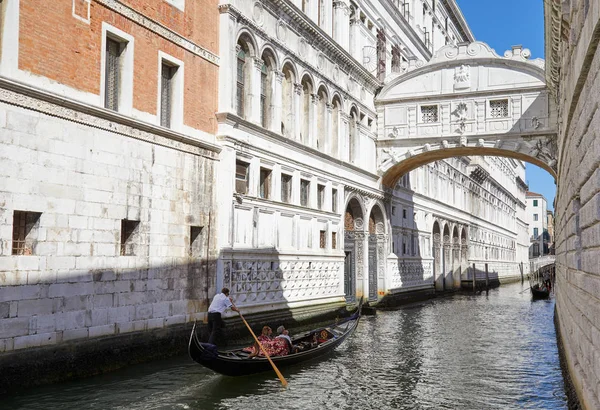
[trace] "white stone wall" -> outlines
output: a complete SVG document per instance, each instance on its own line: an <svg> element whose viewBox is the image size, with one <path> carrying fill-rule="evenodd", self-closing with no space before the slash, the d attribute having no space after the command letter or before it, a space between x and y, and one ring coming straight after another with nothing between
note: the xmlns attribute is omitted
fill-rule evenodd
<svg viewBox="0 0 600 410"><path fill-rule="evenodd" d="M4 103L0 107L0 352L164 327L193 320L205 311L208 297L214 293L214 279L206 276L207 259L213 267L216 254L207 245L213 194L215 152L148 133L146 128L127 127L114 120L104 129L107 122L85 112L73 112L32 98L28 104L52 112L54 116ZM13 255L14 210L41 213L36 227L32 232L25 255ZM120 256L121 224L122 219L139 221L138 231L132 237L133 256ZM204 228L190 255L190 226Z"/></svg>

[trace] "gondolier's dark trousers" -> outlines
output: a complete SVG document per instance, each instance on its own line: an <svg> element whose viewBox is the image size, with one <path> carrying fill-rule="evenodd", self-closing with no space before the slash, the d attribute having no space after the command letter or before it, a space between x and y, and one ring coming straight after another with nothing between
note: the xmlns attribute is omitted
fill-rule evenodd
<svg viewBox="0 0 600 410"><path fill-rule="evenodd" d="M210 333L209 340L208 338L208 343L213 344L220 338L222 334L222 330L221 330L224 325L221 315L221 313L217 312L212 313L208 312L208 329Z"/></svg>

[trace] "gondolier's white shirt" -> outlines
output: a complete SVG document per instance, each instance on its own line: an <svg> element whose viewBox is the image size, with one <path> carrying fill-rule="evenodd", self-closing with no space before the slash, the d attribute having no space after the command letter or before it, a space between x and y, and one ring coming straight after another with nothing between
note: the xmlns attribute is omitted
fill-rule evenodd
<svg viewBox="0 0 600 410"><path fill-rule="evenodd" d="M208 309L208 313L223 313L224 311L232 306L232 302L229 299L229 297L222 293L218 293L213 299Z"/></svg>

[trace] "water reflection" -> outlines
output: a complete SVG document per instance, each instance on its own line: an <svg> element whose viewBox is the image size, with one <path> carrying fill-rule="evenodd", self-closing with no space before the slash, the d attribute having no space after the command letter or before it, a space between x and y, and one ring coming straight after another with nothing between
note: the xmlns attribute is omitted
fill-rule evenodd
<svg viewBox="0 0 600 410"><path fill-rule="evenodd" d="M186 357L132 367L123 371L82 381L46 387L0 401L3 408L59 409L258 409L275 408L290 409L496 409L518 408L539 409L563 409L567 407L559 364L553 322L553 301L531 301L529 293L518 293L523 289L519 283L492 291L489 296L456 296L393 311L380 311L376 317L365 317L353 337L324 361L305 364L283 370L290 387L283 389L274 374L264 374L240 378L231 378L218 375L197 365Z"/></svg>

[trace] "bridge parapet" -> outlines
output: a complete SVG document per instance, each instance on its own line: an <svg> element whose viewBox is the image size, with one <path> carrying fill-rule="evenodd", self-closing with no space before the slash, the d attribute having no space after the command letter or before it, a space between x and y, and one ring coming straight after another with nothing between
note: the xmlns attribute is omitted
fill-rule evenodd
<svg viewBox="0 0 600 410"><path fill-rule="evenodd" d="M530 272L533 273L537 271L542 267L554 264L556 259L555 255L545 255L539 257L530 259Z"/></svg>
<svg viewBox="0 0 600 410"><path fill-rule="evenodd" d="M378 166L381 176L405 161L403 173L433 160L456 156L479 155L507 156L527 161L543 167L555 176L557 157L556 134L556 117L546 85L543 59L529 60L530 50L514 47L501 58L486 43L476 42L469 44L442 47L428 64L418 63L406 64L404 72L389 81L376 99L378 117ZM391 181L383 180L386 185L394 181L396 172L392 172Z"/></svg>

